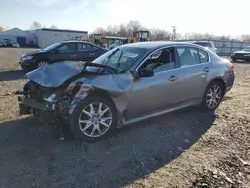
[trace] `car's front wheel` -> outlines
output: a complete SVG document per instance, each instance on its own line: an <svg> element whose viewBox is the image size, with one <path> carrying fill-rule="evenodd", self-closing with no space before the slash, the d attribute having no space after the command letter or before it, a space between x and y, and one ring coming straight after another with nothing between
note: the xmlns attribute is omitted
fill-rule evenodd
<svg viewBox="0 0 250 188"><path fill-rule="evenodd" d="M214 110L218 107L222 100L224 93L224 88L222 83L218 81L213 81L215 82L210 83L206 89L206 90L203 97L202 107L206 110Z"/></svg>
<svg viewBox="0 0 250 188"><path fill-rule="evenodd" d="M115 108L113 104L109 100L102 97L97 96L93 96L85 99L82 104L78 105L74 111L71 117L71 129L73 133L76 140L80 140L90 142L94 142L102 140L108 137L112 134L115 129L117 125L117 121Z"/></svg>
<svg viewBox="0 0 250 188"><path fill-rule="evenodd" d="M47 65L49 63L46 61L39 61L37 65L37 68L43 67Z"/></svg>

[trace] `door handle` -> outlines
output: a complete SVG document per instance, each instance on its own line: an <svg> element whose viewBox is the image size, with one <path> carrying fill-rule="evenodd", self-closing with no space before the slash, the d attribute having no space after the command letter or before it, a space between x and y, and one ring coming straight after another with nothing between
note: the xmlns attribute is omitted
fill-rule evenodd
<svg viewBox="0 0 250 188"><path fill-rule="evenodd" d="M171 81L175 81L177 78L178 77L171 75L173 76L170 76L168 80Z"/></svg>
<svg viewBox="0 0 250 188"><path fill-rule="evenodd" d="M72 55L70 56L72 57L76 57L76 54Z"/></svg>
<svg viewBox="0 0 250 188"><path fill-rule="evenodd" d="M96 55L93 53L88 54L91 56L92 56Z"/></svg>
<svg viewBox="0 0 250 188"><path fill-rule="evenodd" d="M207 67L204 69L202 70L205 72L209 72L211 70Z"/></svg>

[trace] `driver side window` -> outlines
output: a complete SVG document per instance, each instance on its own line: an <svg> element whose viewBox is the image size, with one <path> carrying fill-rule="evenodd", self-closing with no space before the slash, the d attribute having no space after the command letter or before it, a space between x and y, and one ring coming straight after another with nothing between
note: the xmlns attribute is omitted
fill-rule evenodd
<svg viewBox="0 0 250 188"><path fill-rule="evenodd" d="M63 45L57 48L58 53L62 54L67 53L72 53L76 52L75 43L66 43L68 44L63 44Z"/></svg>
<svg viewBox="0 0 250 188"><path fill-rule="evenodd" d="M155 73L175 69L175 65L174 50L173 48L163 48L165 49L158 50L149 56L140 69L146 68L154 71Z"/></svg>

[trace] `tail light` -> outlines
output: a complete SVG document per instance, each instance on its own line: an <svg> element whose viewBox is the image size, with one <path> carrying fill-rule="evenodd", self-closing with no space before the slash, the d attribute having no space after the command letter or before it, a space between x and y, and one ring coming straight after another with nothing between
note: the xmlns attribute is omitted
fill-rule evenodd
<svg viewBox="0 0 250 188"><path fill-rule="evenodd" d="M232 63L230 63L230 67L233 72L234 69L234 64Z"/></svg>

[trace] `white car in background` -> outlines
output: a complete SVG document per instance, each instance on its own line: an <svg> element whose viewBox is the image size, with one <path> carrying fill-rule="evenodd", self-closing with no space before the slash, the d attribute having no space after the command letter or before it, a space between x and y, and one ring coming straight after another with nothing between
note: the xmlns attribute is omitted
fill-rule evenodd
<svg viewBox="0 0 250 188"><path fill-rule="evenodd" d="M18 43L14 42L13 44L12 42L12 46L15 48L20 48L20 45Z"/></svg>
<svg viewBox="0 0 250 188"><path fill-rule="evenodd" d="M214 45L212 41L192 41L193 44L196 44L204 47L208 49L216 54L217 53L217 49Z"/></svg>

